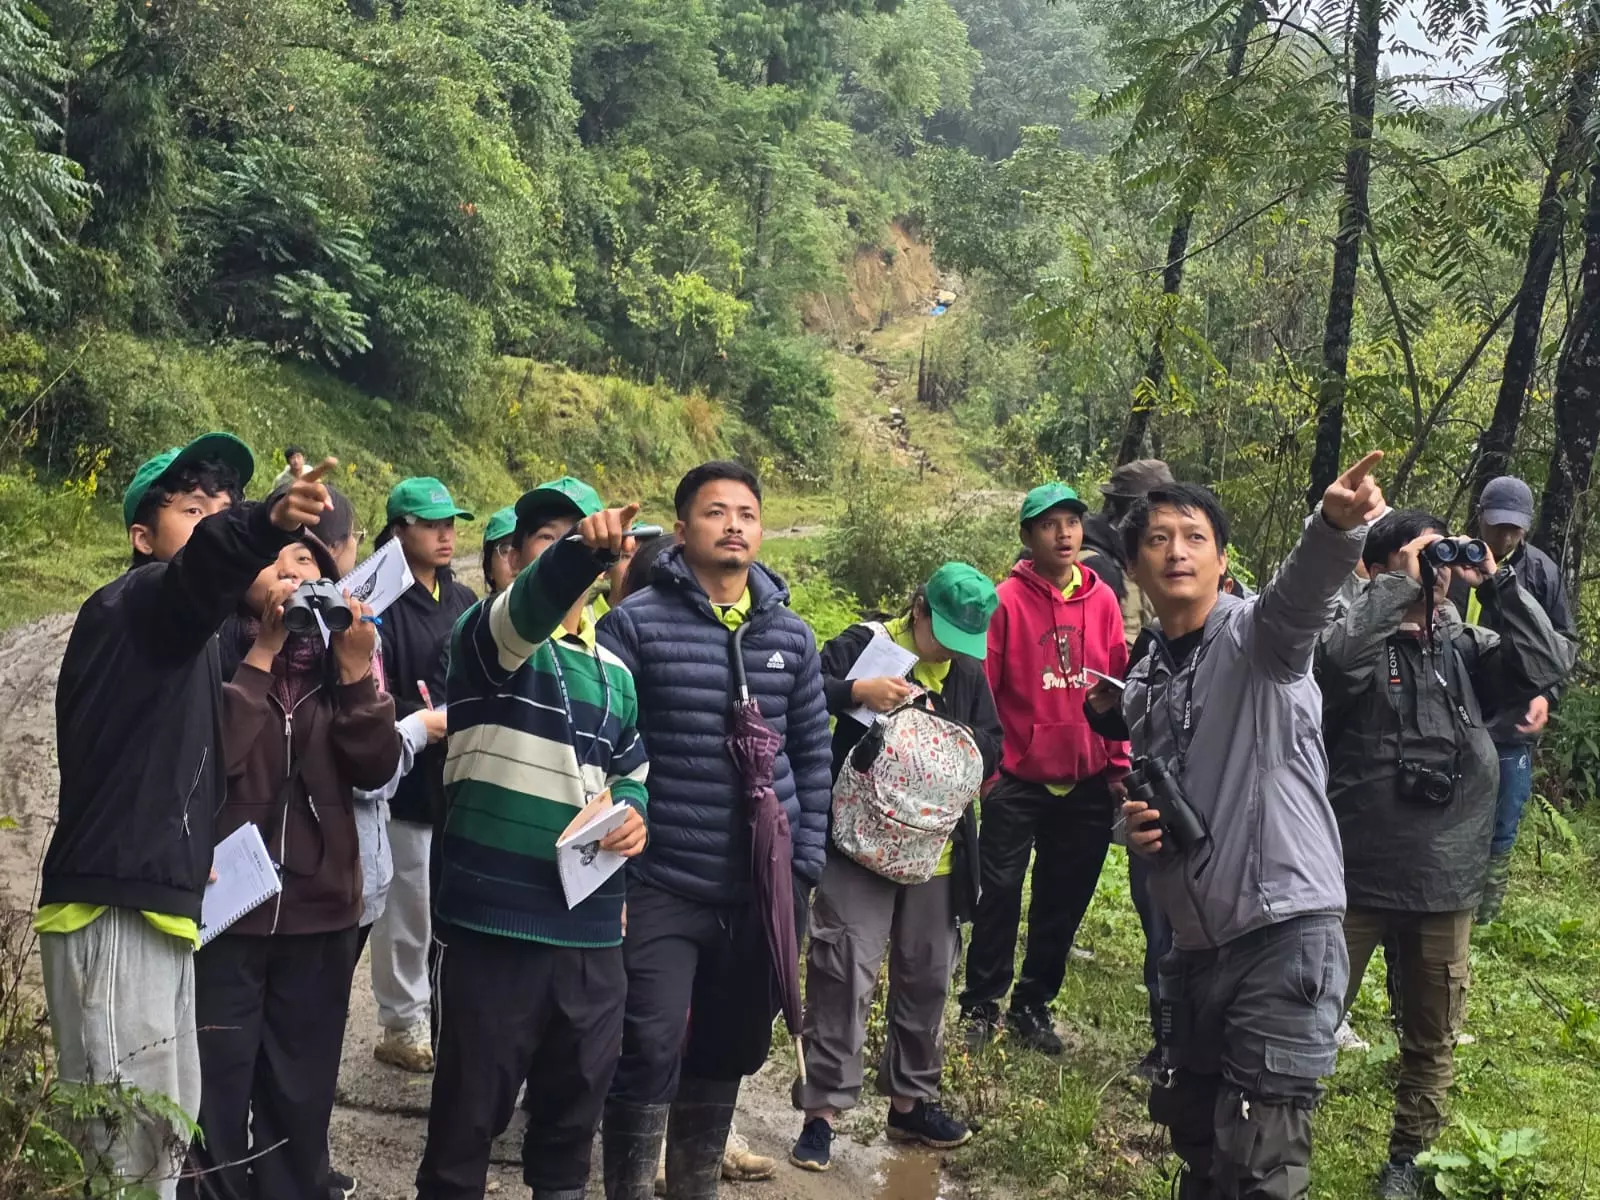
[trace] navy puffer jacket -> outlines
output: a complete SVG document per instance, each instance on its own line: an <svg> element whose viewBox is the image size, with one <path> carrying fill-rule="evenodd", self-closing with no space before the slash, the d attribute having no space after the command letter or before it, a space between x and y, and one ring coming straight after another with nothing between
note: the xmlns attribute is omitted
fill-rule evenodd
<svg viewBox="0 0 1600 1200"><path fill-rule="evenodd" d="M634 676L639 698L639 726L649 754L649 845L631 866L640 881L703 903L738 904L749 898L751 873L747 803L726 743L734 695L730 658L732 634L717 616L677 546L657 560L649 586L632 595L599 623L599 641L623 660ZM815 884L823 868L831 794L831 747L819 656L811 628L785 607L789 591L781 578L757 563L750 570L751 609L742 648L750 690L767 722L785 739L773 771L775 792L787 815L794 840L793 870L806 884Z"/></svg>

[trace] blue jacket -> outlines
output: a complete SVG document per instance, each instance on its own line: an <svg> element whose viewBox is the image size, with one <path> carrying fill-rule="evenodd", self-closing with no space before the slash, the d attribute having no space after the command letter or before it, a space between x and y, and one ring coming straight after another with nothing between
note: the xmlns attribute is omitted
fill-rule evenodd
<svg viewBox="0 0 1600 1200"><path fill-rule="evenodd" d="M599 623L599 641L624 661L637 683L639 722L651 764L648 786L651 841L630 867L639 881L703 903L730 904L748 900L751 874L747 801L726 743L735 693L730 663L731 633L716 615L706 594L684 561L679 547L658 559L649 586L632 595ZM789 594L781 577L756 563L748 575L752 603L742 650L750 689L765 719L785 740L774 767L774 789L787 815L794 841L793 864L797 877L814 885L823 869L831 795L831 745L818 650L810 627L785 607Z"/></svg>

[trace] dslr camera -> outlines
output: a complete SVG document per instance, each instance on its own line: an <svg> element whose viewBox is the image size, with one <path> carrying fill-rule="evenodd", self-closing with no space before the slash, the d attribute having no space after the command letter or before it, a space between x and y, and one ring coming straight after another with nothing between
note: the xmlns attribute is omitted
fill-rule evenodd
<svg viewBox="0 0 1600 1200"><path fill-rule="evenodd" d="M1404 762L1400 765L1399 798L1422 807L1441 808L1448 806L1453 801L1458 776L1442 771Z"/></svg>
<svg viewBox="0 0 1600 1200"><path fill-rule="evenodd" d="M283 620L286 629L292 634L307 634L316 628L316 619L319 614L324 624L330 632L337 633L347 630L352 622L352 613L343 595L333 581L322 579L302 583L284 604Z"/></svg>
<svg viewBox="0 0 1600 1200"><path fill-rule="evenodd" d="M1423 551L1424 560L1436 567L1445 567L1458 565L1474 567L1481 565L1488 558L1488 547L1481 539L1462 537L1446 537L1430 543Z"/></svg>
<svg viewBox="0 0 1600 1200"><path fill-rule="evenodd" d="M1209 832L1203 819L1187 800L1177 773L1173 770L1170 761L1140 755L1133 760L1132 770L1124 782L1129 796L1158 811L1163 853L1180 853L1207 840Z"/></svg>

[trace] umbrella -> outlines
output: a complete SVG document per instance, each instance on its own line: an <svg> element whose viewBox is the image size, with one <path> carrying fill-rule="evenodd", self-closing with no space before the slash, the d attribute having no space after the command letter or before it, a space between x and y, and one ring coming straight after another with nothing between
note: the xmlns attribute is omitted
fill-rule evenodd
<svg viewBox="0 0 1600 1200"><path fill-rule="evenodd" d="M749 625L741 624L732 637L732 664L737 689L727 746L742 780L751 834L752 880L767 939L769 958L777 977L786 1027L794 1039L800 1080L806 1082L801 1035L801 1004L798 959L799 952L792 866L792 834L786 814L777 799L773 784L774 763L783 738L768 725L750 694L742 654L742 639Z"/></svg>

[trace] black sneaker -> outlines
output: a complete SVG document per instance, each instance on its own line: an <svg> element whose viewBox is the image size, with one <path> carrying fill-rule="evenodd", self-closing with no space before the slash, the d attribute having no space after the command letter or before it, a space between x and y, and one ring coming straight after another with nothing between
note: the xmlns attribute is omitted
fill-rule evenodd
<svg viewBox="0 0 1600 1200"><path fill-rule="evenodd" d="M1064 1050L1063 1042L1054 1030L1052 1018L1047 1008L1011 1009L1006 1026L1023 1046L1049 1056L1060 1056Z"/></svg>
<svg viewBox="0 0 1600 1200"><path fill-rule="evenodd" d="M963 1041L970 1053L977 1053L993 1041L1001 1025L998 1009L984 1006L962 1011L961 1020Z"/></svg>
<svg viewBox="0 0 1600 1200"><path fill-rule="evenodd" d="M890 1141L915 1142L934 1149L951 1149L965 1144L973 1136L967 1125L949 1115L936 1101L917 1101L909 1112L901 1113L891 1105L887 1123L887 1135Z"/></svg>
<svg viewBox="0 0 1600 1200"><path fill-rule="evenodd" d="M1381 1170L1377 1180L1375 1193L1382 1200L1416 1200L1424 1195L1424 1177L1411 1158L1389 1160Z"/></svg>
<svg viewBox="0 0 1600 1200"><path fill-rule="evenodd" d="M801 1169L818 1173L828 1171L831 1165L831 1145L836 1136L830 1124L824 1118L818 1117L807 1121L790 1154L790 1163Z"/></svg>
<svg viewBox="0 0 1600 1200"><path fill-rule="evenodd" d="M327 1177L329 1200L352 1200L357 1190L357 1180L353 1177L330 1167Z"/></svg>

